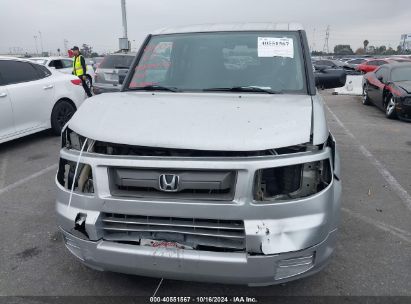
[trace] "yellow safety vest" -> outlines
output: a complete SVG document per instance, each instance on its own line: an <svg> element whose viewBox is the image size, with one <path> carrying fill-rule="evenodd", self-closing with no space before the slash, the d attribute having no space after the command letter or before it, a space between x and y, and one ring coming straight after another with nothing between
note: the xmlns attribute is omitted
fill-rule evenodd
<svg viewBox="0 0 411 304"><path fill-rule="evenodd" d="M78 76L82 76L84 74L83 72L83 68L81 64L81 57L83 57L84 56L80 55L76 57L75 57L73 61L73 69L74 75Z"/></svg>

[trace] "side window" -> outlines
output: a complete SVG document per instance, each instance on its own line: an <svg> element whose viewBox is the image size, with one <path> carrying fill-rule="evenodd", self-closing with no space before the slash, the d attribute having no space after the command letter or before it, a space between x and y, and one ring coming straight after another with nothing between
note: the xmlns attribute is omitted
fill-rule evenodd
<svg viewBox="0 0 411 304"><path fill-rule="evenodd" d="M35 64L33 65L39 75L40 79L48 77L52 74L51 73L46 67L42 65Z"/></svg>
<svg viewBox="0 0 411 304"><path fill-rule="evenodd" d="M27 82L37 80L40 78L39 75L33 65L27 62L16 61L12 60L5 60L0 62L0 69L2 72L3 79L6 84L13 84Z"/></svg>
<svg viewBox="0 0 411 304"><path fill-rule="evenodd" d="M63 67L66 68L72 68L73 66L73 61L68 59L64 59L63 61L62 59L63 65Z"/></svg>
<svg viewBox="0 0 411 304"><path fill-rule="evenodd" d="M379 68L377 72L375 73L377 78L381 78L382 76L382 81L383 83L387 83L388 79L388 69L385 67L381 67L383 68Z"/></svg>
<svg viewBox="0 0 411 304"><path fill-rule="evenodd" d="M378 66L378 61L374 60L372 61L370 61L366 63L367 65L372 66Z"/></svg>
<svg viewBox="0 0 411 304"><path fill-rule="evenodd" d="M380 66L388 63L385 61L379 60L381 61L378 61L377 65Z"/></svg>
<svg viewBox="0 0 411 304"><path fill-rule="evenodd" d="M64 68L62 60L54 60L54 65L52 65L56 68L54 69L60 69Z"/></svg>
<svg viewBox="0 0 411 304"><path fill-rule="evenodd" d="M6 72L3 67L3 62L4 61L0 60L0 86L1 86L5 85L5 81L4 81L2 76L2 72L4 73Z"/></svg>
<svg viewBox="0 0 411 304"><path fill-rule="evenodd" d="M379 68L375 73L376 77L378 78L382 77L384 73L384 69L383 68Z"/></svg>

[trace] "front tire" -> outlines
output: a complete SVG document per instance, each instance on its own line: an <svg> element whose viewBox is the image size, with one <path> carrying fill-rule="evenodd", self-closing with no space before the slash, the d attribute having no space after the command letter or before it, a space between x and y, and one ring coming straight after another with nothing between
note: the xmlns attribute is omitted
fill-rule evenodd
<svg viewBox="0 0 411 304"><path fill-rule="evenodd" d="M385 113L387 118L390 119L394 119L397 117L396 108L396 104L393 96L388 96L387 99L388 100L386 104L386 109Z"/></svg>
<svg viewBox="0 0 411 304"><path fill-rule="evenodd" d="M52 130L55 135L60 135L63 127L71 118L74 114L76 110L75 106L68 101L64 100L57 102L52 111L51 118L51 124Z"/></svg>
<svg viewBox="0 0 411 304"><path fill-rule="evenodd" d="M363 88L363 97L362 101L363 105L371 105L370 99L368 93L368 85L364 85Z"/></svg>

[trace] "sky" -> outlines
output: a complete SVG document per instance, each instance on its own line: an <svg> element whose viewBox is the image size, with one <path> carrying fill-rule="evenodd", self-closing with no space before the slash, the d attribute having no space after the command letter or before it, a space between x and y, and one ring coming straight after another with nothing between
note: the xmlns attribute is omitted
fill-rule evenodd
<svg viewBox="0 0 411 304"><path fill-rule="evenodd" d="M400 41L401 34L411 33L411 0L405 0L338 0L205 0L126 0L128 25L128 34L133 50L137 49L147 34L156 29L171 26L210 23L254 22L297 22L302 24L306 30L310 46L315 50L323 50L326 28L330 26L329 46L331 51L336 44L351 44L353 51L362 46L364 39L370 40L370 45L378 46L384 45L396 48ZM0 53L8 53L11 47L28 53L40 50L55 52L59 48L64 50L64 39L69 47L76 45L80 46L84 43L91 45L96 52L103 53L118 50L118 38L122 36L122 25L120 0L0 0Z"/></svg>

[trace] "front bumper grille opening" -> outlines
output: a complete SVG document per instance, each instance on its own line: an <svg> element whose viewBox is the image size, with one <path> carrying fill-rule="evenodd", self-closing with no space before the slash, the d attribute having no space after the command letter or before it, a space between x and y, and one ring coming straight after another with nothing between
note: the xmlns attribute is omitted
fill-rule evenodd
<svg viewBox="0 0 411 304"><path fill-rule="evenodd" d="M214 196L212 195L220 195L225 196L229 195L231 190L228 188L226 189L187 189L177 192L181 195L186 195L184 194L196 196L195 195L201 196L206 195ZM159 192L156 189L147 187L142 187L122 186L118 186L119 193L121 193L125 194L125 192L134 193L134 195L138 195L139 192L148 193L149 193L153 194Z"/></svg>
<svg viewBox="0 0 411 304"><path fill-rule="evenodd" d="M105 240L123 243L138 244L141 239L150 239L159 241L176 242L189 246L197 250L218 251L245 251L245 234L244 223L240 221L203 219L165 217L156 217L132 215L125 215L106 213L101 218L103 234Z"/></svg>
<svg viewBox="0 0 411 304"><path fill-rule="evenodd" d="M109 173L110 187L111 195L117 197L125 197L147 199L194 200L203 200L232 201L234 198L237 174L235 171L209 170L177 170L155 169L125 168L110 168ZM161 179L163 175L174 176L178 181L175 191L166 191L162 188Z"/></svg>

